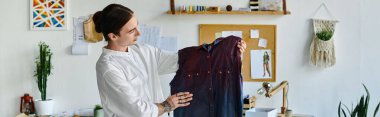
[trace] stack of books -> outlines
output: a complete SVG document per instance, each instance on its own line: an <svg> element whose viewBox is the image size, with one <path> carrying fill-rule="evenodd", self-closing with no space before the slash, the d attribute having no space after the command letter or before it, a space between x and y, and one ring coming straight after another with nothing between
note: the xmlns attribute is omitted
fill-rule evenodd
<svg viewBox="0 0 380 117"><path fill-rule="evenodd" d="M249 6L252 12L253 11L258 11L259 9L259 1L257 0L250 0L249 5Z"/></svg>

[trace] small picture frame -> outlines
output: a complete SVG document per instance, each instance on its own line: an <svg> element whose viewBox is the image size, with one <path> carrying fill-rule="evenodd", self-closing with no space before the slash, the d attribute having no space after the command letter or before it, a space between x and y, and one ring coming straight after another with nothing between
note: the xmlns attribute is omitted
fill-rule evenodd
<svg viewBox="0 0 380 117"><path fill-rule="evenodd" d="M67 30L67 23L68 25L67 18L67 1L69 0L30 0L30 30Z"/></svg>

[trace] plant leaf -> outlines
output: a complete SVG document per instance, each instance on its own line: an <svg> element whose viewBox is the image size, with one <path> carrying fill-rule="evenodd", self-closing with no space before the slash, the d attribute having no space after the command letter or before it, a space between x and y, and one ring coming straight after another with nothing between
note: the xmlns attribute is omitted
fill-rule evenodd
<svg viewBox="0 0 380 117"><path fill-rule="evenodd" d="M378 111L380 106L380 101L376 108L374 112L374 113L373 117L375 117Z"/></svg>
<svg viewBox="0 0 380 117"><path fill-rule="evenodd" d="M340 115L341 112L340 110L341 108L341 100L338 107L338 116L341 117L341 113Z"/></svg>
<svg viewBox="0 0 380 117"><path fill-rule="evenodd" d="M359 102L358 107L358 117L365 117L363 116L364 110L363 111L364 107L363 109L364 103L364 96L363 94Z"/></svg>
<svg viewBox="0 0 380 117"><path fill-rule="evenodd" d="M362 84L365 89L366 92L369 97L370 94L367 88L364 84Z"/></svg>
<svg viewBox="0 0 380 117"><path fill-rule="evenodd" d="M352 102L351 105L351 110L354 111L354 107ZM355 107L356 107L356 106L355 105Z"/></svg>
<svg viewBox="0 0 380 117"><path fill-rule="evenodd" d="M316 34L317 37L321 40L326 41L330 40L333 35L333 32L328 30L323 30L317 33Z"/></svg>
<svg viewBox="0 0 380 117"><path fill-rule="evenodd" d="M363 106L364 111L363 109L364 113L362 114L365 114L364 117L368 116L367 115L369 102L370 100L370 94L367 87L363 84L362 84L365 89L365 90L367 94L365 101L364 108Z"/></svg>
<svg viewBox="0 0 380 117"><path fill-rule="evenodd" d="M44 42L39 42L38 46L39 48L39 58L38 56L35 62L36 64L36 68L35 75L39 90L41 94L41 98L42 100L46 100L46 96L47 80L48 77L51 73L52 66L51 63L51 59L52 55L51 50L48 45Z"/></svg>
<svg viewBox="0 0 380 117"><path fill-rule="evenodd" d="M346 109L348 113L352 113L352 110L348 110L350 109L344 104L343 105Z"/></svg>
<svg viewBox="0 0 380 117"><path fill-rule="evenodd" d="M362 114L365 114L364 117L368 116L367 115L368 107L370 98L369 95L367 95L365 103L363 106L364 111L363 109L364 113Z"/></svg>
<svg viewBox="0 0 380 117"><path fill-rule="evenodd" d="M343 108L342 111L344 115L344 117L347 117L346 113Z"/></svg>
<svg viewBox="0 0 380 117"><path fill-rule="evenodd" d="M355 109L351 112L353 113L349 113L351 114L351 117L355 117L358 113L359 115L358 111L359 111L359 105L360 104L356 105ZM361 116L359 116L359 117L360 117Z"/></svg>

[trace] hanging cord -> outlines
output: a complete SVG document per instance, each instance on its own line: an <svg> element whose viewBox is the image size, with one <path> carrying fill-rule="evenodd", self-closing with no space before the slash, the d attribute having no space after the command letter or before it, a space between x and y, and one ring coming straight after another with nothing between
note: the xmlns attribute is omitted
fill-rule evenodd
<svg viewBox="0 0 380 117"><path fill-rule="evenodd" d="M317 19L315 17L318 13L322 7L325 8L326 12L327 10L328 15L331 19L329 20L335 20L334 16L332 14L327 6L325 2L321 2L323 3L318 7L313 16L313 19Z"/></svg>

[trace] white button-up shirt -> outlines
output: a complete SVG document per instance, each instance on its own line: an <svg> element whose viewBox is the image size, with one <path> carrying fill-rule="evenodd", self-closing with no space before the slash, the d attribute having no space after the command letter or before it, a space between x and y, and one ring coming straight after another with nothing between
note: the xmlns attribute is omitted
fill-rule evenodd
<svg viewBox="0 0 380 117"><path fill-rule="evenodd" d="M103 48L103 52L98 61L96 67L98 87L103 108L105 113L105 117L158 117L158 108L154 103L159 103L165 100L163 96L160 82L159 75L175 72L178 68L178 55L174 53L170 53L145 44L136 44L128 47L128 52L113 51L109 49Z"/></svg>

